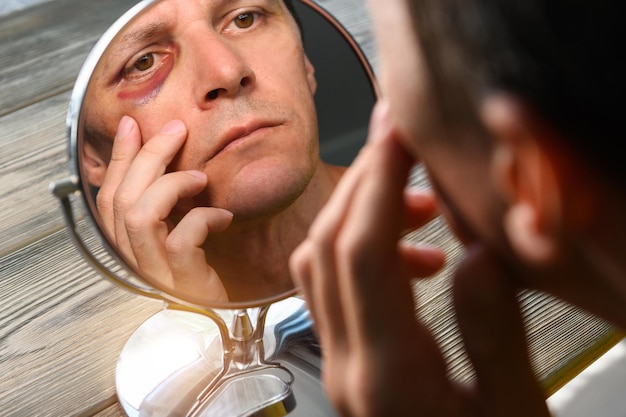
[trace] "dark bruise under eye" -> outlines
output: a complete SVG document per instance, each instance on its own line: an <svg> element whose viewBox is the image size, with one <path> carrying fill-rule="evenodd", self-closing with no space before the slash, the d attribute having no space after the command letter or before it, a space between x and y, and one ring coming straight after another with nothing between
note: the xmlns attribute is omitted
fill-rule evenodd
<svg viewBox="0 0 626 417"><path fill-rule="evenodd" d="M248 28L254 23L255 17L254 19L254 14L250 13L244 13L237 16L234 21L237 27L241 28L243 29Z"/></svg>

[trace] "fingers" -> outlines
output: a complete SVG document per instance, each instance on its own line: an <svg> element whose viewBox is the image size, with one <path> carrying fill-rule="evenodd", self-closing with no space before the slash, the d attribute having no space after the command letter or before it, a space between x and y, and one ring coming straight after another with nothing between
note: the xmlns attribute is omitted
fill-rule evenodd
<svg viewBox="0 0 626 417"><path fill-rule="evenodd" d="M346 312L345 316L348 323L364 323L364 326L351 326L348 332L355 331L354 337L361 339L377 338L375 333L382 329L371 324L384 322L379 318L396 314L401 310L412 316L413 312L412 296L407 280L394 279L400 274L400 257L398 251L399 236L405 227L404 209L404 192L409 174L414 161L399 144L392 127L388 122L385 108L379 106L374 114L368 149L356 171L359 176L359 181L349 200L342 202L347 212L336 242L337 270L340 277L344 278L340 282ZM390 307L389 300L394 300Z"/></svg>
<svg viewBox="0 0 626 417"><path fill-rule="evenodd" d="M167 257L174 279L175 290L188 298L224 302L229 300L226 291L216 272L207 264L204 250L202 246L210 233L215 233L225 230L231 223L234 214L226 210L206 207L196 207L187 214L183 218L168 236L166 244Z"/></svg>
<svg viewBox="0 0 626 417"><path fill-rule="evenodd" d="M351 323L351 319L343 315L345 300L340 299L343 294L350 298L350 294L340 286L345 284L346 279L341 279L336 275L339 273L337 261L339 257L351 255L342 251L350 248L340 249L339 240L344 233L345 221L351 216L359 216L358 209L352 201L364 177L374 168L370 166L370 160L377 151L369 142L361 151L351 166L344 175L334 191L332 196L318 215L316 220L309 230L309 237L294 253L291 258L292 272L304 295L309 301L319 334L324 336L321 343L334 344L337 350L345 349L346 335L346 322ZM374 111L370 128L371 137L378 134L380 113L386 110L378 105L379 111ZM373 202L378 203L380 199Z"/></svg>
<svg viewBox="0 0 626 417"><path fill-rule="evenodd" d="M405 215L405 230L411 231L424 225L434 218L439 214L435 195L432 190L420 189L406 189L404 193Z"/></svg>
<svg viewBox="0 0 626 417"><path fill-rule="evenodd" d="M183 123L177 119L166 124L159 133L145 143L128 168L123 179L119 184L115 193L113 203L116 244L127 247L128 238L126 226L126 216L129 209L134 206L146 190L150 186L165 173L167 166L173 159L184 142L186 135L186 129Z"/></svg>
<svg viewBox="0 0 626 417"><path fill-rule="evenodd" d="M310 229L309 236L292 255L290 264L294 278L300 285L314 316L325 356L323 374L325 386L335 406L349 414L359 415L365 410L383 410L389 405L400 407L382 393L392 384L397 391L399 384L394 383L399 374L409 369L420 369L415 374L427 388L434 380L429 376L439 373L434 386L441 387L440 381L446 378L442 359L429 332L416 324L412 291L409 281L404 275L408 269L417 274L431 273L442 265L443 255L440 251L399 245L400 233L408 224L421 224L433 215L435 205L432 196L410 195L406 204L404 190L414 161L397 141L396 135L386 118L384 106L378 105L374 115L368 143L341 180L332 196ZM403 404L414 401L414 396L399 394ZM419 218L412 223L408 223L403 213L411 213ZM409 362L405 354L408 345L416 348ZM410 391L413 386L408 384L396 393ZM428 377L418 377L428 367Z"/></svg>
<svg viewBox="0 0 626 417"><path fill-rule="evenodd" d="M170 173L160 177L151 185L144 192L127 212L122 220L123 230L131 248L138 269L148 276L164 284L166 277L170 276L170 269L165 245L169 235L171 226L168 217L177 202L184 198L198 194L206 185L207 179L205 173L194 171L182 171ZM200 228L206 221L200 220Z"/></svg>
<svg viewBox="0 0 626 417"><path fill-rule="evenodd" d="M417 245L413 243L401 242L399 246L400 255L405 271L405 275L410 278L418 278L431 276L441 270L445 263L446 258L444 252L439 248L424 244Z"/></svg>
<svg viewBox="0 0 626 417"><path fill-rule="evenodd" d="M215 271L207 264L202 246L210 233L224 230L232 221L232 214L223 210L207 208L192 209L175 227L170 219L171 213L178 202L198 194L206 187L207 179L204 173L196 171L183 171L166 173L166 169L183 145L187 134L186 128L180 120L168 122L153 138L143 141L137 124L132 118L124 116L120 122L113 147L112 158L98 196L98 208L106 228L106 232L114 241L118 249L125 257L143 276L158 286L173 289L189 298L204 300L208 297L213 300L226 301L226 292Z"/></svg>
<svg viewBox="0 0 626 417"><path fill-rule="evenodd" d="M133 118L124 115L120 121L113 145L111 160L107 168L106 174L102 185L97 196L97 205L99 214L103 222L105 232L110 239L114 240L115 236L114 227L115 229L114 208L113 200L118 187L125 177L129 168L135 157L141 148L141 138L138 126Z"/></svg>
<svg viewBox="0 0 626 417"><path fill-rule="evenodd" d="M476 370L479 405L485 416L549 416L541 388L533 373L526 346L524 327L517 300L515 288L511 283L510 273L486 247L477 246L468 250L468 255L459 267L455 276L453 290L455 307L462 336L469 356Z"/></svg>
<svg viewBox="0 0 626 417"><path fill-rule="evenodd" d="M132 264L136 263L126 228L127 213L137 202L147 189L161 176L184 142L186 133L185 126L179 121L173 121L165 125L160 132L142 146L141 133L137 124L131 117L123 116L120 122L112 150L112 159L107 168L105 177L97 198L98 211L102 217L105 230L109 238L113 240L118 249L127 259Z"/></svg>
<svg viewBox="0 0 626 417"><path fill-rule="evenodd" d="M309 231L309 237L294 253L291 258L292 272L296 281L300 286L305 296L309 300L318 331L323 335L322 343L335 344L340 348L339 344L345 340L346 331L342 305L340 298L342 292L337 276L336 251L337 239L342 231L344 219L351 214L351 200L366 170L371 151L371 146L366 145L343 177L334 191L332 196L320 213Z"/></svg>
<svg viewBox="0 0 626 417"><path fill-rule="evenodd" d="M378 297L382 292L393 292L386 278L397 272L399 263L398 242L400 231L404 225L403 215L397 215L404 212L404 188L413 162L393 139L391 130L385 119L385 108L379 104L372 117L371 135L368 143L339 183L331 198L311 227L307 241L292 256L292 273L312 306L320 334L327 336L327 344L353 337L356 341L365 336L366 328L358 325L386 308ZM404 294L400 299L409 300L410 295ZM410 300L405 309L413 309Z"/></svg>

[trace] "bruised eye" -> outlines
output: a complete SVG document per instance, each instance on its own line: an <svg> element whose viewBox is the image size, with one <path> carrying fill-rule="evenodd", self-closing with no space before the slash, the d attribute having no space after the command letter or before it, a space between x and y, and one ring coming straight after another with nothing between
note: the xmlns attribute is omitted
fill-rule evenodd
<svg viewBox="0 0 626 417"><path fill-rule="evenodd" d="M137 70L138 71L145 71L149 69L153 66L155 62L155 58L153 54L149 53L144 55L137 60L133 65L133 69Z"/></svg>
<svg viewBox="0 0 626 417"><path fill-rule="evenodd" d="M118 75L111 81L117 84L122 84L124 87L133 86L137 87L151 81L158 80L162 81L169 73L174 64L178 49L173 41L168 38L161 38L149 44L144 45L130 46L120 53L120 63L124 63L120 69Z"/></svg>
<svg viewBox="0 0 626 417"><path fill-rule="evenodd" d="M254 23L255 19L255 17L253 13L244 13L239 15L234 19L234 21L235 25L239 28L244 29L249 28Z"/></svg>

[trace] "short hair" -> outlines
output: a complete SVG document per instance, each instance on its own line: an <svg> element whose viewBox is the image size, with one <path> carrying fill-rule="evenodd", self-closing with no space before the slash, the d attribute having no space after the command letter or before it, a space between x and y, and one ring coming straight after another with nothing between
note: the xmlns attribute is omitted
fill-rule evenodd
<svg viewBox="0 0 626 417"><path fill-rule="evenodd" d="M486 92L497 90L509 91L522 98L568 139L577 151L589 157L594 165L622 184L626 184L626 164L622 162L620 140L624 137L622 107L625 66L621 56L624 27L617 1L605 0L408 0L415 19L415 28L421 42L432 83L435 99L445 122L456 124L476 121L477 105Z"/></svg>

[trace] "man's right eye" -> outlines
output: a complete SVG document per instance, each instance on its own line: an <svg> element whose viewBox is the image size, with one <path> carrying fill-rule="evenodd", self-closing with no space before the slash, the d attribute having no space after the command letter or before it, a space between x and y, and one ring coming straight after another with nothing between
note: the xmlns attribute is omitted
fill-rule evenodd
<svg viewBox="0 0 626 417"><path fill-rule="evenodd" d="M145 71L149 69L154 65L155 59L155 58L153 53L148 53L139 58L133 65L133 68L138 71Z"/></svg>
<svg viewBox="0 0 626 417"><path fill-rule="evenodd" d="M159 52L145 52L136 56L139 58L134 58L129 61L122 71L122 78L131 82L139 82L151 78L168 60L169 54L166 52L163 53Z"/></svg>

